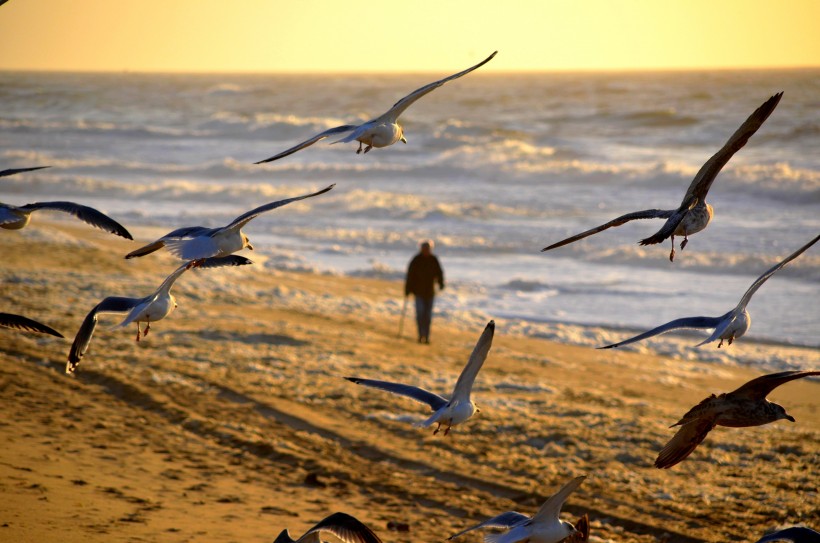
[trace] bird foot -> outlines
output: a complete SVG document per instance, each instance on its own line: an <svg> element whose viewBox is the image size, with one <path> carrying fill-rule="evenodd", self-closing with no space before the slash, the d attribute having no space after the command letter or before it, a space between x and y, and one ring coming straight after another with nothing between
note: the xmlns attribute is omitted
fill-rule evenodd
<svg viewBox="0 0 820 543"><path fill-rule="evenodd" d="M148 334L150 329L150 324L149 322L143 332L143 337L147 337Z"/></svg>
<svg viewBox="0 0 820 543"><path fill-rule="evenodd" d="M446 437L449 433L451 429L451 426L448 426L444 432L444 434Z"/></svg>
<svg viewBox="0 0 820 543"><path fill-rule="evenodd" d="M734 339L734 335L732 335L728 340L728 345L732 345L733 342L735 338Z"/></svg>
<svg viewBox="0 0 820 543"><path fill-rule="evenodd" d="M139 342L141 338L141 332L138 323L138 330L136 336L136 342Z"/></svg>
<svg viewBox="0 0 820 543"><path fill-rule="evenodd" d="M433 435L435 435L439 433L441 426L440 422L437 426L437 428L433 431Z"/></svg>
<svg viewBox="0 0 820 543"><path fill-rule="evenodd" d="M373 148L372 145L368 145L364 150L364 154L366 154Z"/></svg>
<svg viewBox="0 0 820 543"><path fill-rule="evenodd" d="M361 141L359 145L359 146L356 152L357 155L362 153L362 146L363 148Z"/></svg>
<svg viewBox="0 0 820 543"><path fill-rule="evenodd" d="M686 236L682 242L681 241L680 247L682 251L688 243L688 239Z"/></svg>
<svg viewBox="0 0 820 543"><path fill-rule="evenodd" d="M670 252L669 258L670 262L674 262L675 252L674 247Z"/></svg>
<svg viewBox="0 0 820 543"><path fill-rule="evenodd" d="M721 339L717 347L720 348L721 348L724 340L722 339Z"/></svg>

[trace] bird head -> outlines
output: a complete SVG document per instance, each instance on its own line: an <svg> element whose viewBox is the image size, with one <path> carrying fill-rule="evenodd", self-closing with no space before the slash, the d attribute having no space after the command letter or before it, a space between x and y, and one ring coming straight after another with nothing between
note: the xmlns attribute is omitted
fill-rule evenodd
<svg viewBox="0 0 820 543"><path fill-rule="evenodd" d="M781 406L777 404L772 404L775 410L776 420L784 419L794 423L796 422L795 418L788 414L785 409Z"/></svg>

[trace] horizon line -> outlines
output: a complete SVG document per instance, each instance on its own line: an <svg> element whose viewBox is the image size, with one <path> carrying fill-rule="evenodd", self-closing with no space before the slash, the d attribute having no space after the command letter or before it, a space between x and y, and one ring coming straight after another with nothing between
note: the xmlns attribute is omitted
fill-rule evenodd
<svg viewBox="0 0 820 543"><path fill-rule="evenodd" d="M406 71L384 70L319 70L301 71L279 70L207 70L121 69L73 69L51 68L8 68L0 67L0 73L22 73L109 74L158 75L213 75L217 74L232 75L289 75L310 76L333 75L385 75L432 74L444 73L439 70L410 70ZM608 68L574 68L486 70L477 75L504 75L596 73L650 73L721 72L762 71L792 71L820 69L820 64L805 65L776 66L674 67L630 67Z"/></svg>

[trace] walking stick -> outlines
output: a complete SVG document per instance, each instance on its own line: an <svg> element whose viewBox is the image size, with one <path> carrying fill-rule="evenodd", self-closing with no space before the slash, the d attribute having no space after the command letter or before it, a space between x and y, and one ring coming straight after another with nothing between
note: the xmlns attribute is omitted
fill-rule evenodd
<svg viewBox="0 0 820 543"><path fill-rule="evenodd" d="M403 327L407 306L408 296L405 296L398 329L397 337L401 339L403 332Z"/></svg>

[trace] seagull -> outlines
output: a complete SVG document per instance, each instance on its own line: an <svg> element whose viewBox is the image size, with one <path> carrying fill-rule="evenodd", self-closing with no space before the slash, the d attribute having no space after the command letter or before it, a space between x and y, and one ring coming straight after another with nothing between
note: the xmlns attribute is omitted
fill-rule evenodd
<svg viewBox="0 0 820 543"><path fill-rule="evenodd" d="M678 209L672 210L653 209L628 213L599 226L545 247L542 252L566 245L613 227L619 226L633 220L659 218L668 219L657 233L640 241L640 245L658 244L671 237L672 247L669 259L673 262L675 257L674 240L675 235L684 237L680 245L681 251L688 242L688 236L706 229L713 216L713 207L704 201L713 182L725 164L746 144L749 139L763 124L778 104L783 93L781 92L772 96L753 113L729 139L725 145L703 165L691 183Z"/></svg>
<svg viewBox="0 0 820 543"><path fill-rule="evenodd" d="M125 318L115 329L127 326L133 322L137 323L136 341L140 340L141 335L148 336L150 324L166 317L172 313L177 306L176 300L170 291L176 280L186 271L192 268L210 268L247 265L253 262L242 256L232 255L226 257L205 259L189 262L178 267L172 274L168 276L154 293L143 298L110 297L105 298L88 313L76 335L70 350L66 370L67 375L73 373L87 350L98 321L98 315L104 313L128 313ZM142 322L147 323L144 331L139 327Z"/></svg>
<svg viewBox="0 0 820 543"><path fill-rule="evenodd" d="M0 327L2 327L49 334L61 338L65 337L59 332L48 326L23 316L5 313L0 313Z"/></svg>
<svg viewBox="0 0 820 543"><path fill-rule="evenodd" d="M682 419L670 427L682 426L661 451L654 465L658 468L667 469L686 459L705 438L708 433L717 425L729 427L747 427L764 425L783 419L795 422L794 418L786 413L783 407L766 399L767 394L779 386L793 380L815 375L820 375L820 371L801 371L797 370L780 372L759 377L748 382L732 392L709 396L687 412Z"/></svg>
<svg viewBox="0 0 820 543"><path fill-rule="evenodd" d="M497 53L497 50L484 60L468 69L426 85L414 91L394 104L390 110L380 116L359 125L344 125L332 128L320 133L305 141L289 149L255 164L267 163L290 155L323 139L340 134L349 133L347 136L332 143L346 143L354 141L360 142L356 154L367 153L373 148L383 148L399 142L407 143L402 126L398 123L398 119L404 111L419 99L448 82L461 77L477 69L492 60Z"/></svg>
<svg viewBox="0 0 820 543"><path fill-rule="evenodd" d="M698 346L713 342L719 339L718 348L720 348L725 340L731 345L735 339L742 337L749 330L751 323L751 317L746 307L754 294L770 277L812 246L820 239L820 234L812 240L757 278L745 293L736 307L722 316L716 317L687 317L674 320L626 340L599 348L604 349L615 348L678 329L705 329L714 328L713 332L708 338L697 345Z"/></svg>
<svg viewBox="0 0 820 543"><path fill-rule="evenodd" d="M589 540L590 528L588 514L584 513L574 524L575 532L565 539L563 543L585 543Z"/></svg>
<svg viewBox="0 0 820 543"><path fill-rule="evenodd" d="M16 206L0 203L0 228L12 230L20 230L29 224L32 212L40 210L54 210L68 213L95 227L129 240L133 239L130 233L121 225L106 215L92 208L71 202L57 201L53 202L42 202Z"/></svg>
<svg viewBox="0 0 820 543"><path fill-rule="evenodd" d="M756 543L767 543L777 541L789 541L793 543L820 543L820 533L810 528L795 526L771 533L759 539Z"/></svg>
<svg viewBox="0 0 820 543"><path fill-rule="evenodd" d="M574 537L579 531L570 523L559 519L561 508L571 493L575 491L585 480L586 476L579 476L567 483L556 493L546 500L538 511L532 518L520 513L512 511L506 512L462 531L449 537L449 541L473 530L483 528L509 528L508 532L487 534L484 539L485 543L557 543L569 537Z"/></svg>
<svg viewBox="0 0 820 543"><path fill-rule="evenodd" d="M8 169L0 171L0 177L10 176L13 175L25 172L33 171L48 168L51 166L42 166L40 167L35 167L12 169Z"/></svg>
<svg viewBox="0 0 820 543"><path fill-rule="evenodd" d="M286 205L293 202L320 195L331 190L336 184L332 184L324 189L314 193L273 202L264 205L242 214L225 227L213 228L198 226L181 228L170 232L157 240L126 255L126 259L148 255L166 246L171 253L180 258L187 261L228 255L246 248L253 249L248 237L240 230L250 221L263 213Z"/></svg>
<svg viewBox="0 0 820 543"><path fill-rule="evenodd" d="M344 377L354 383L383 390L410 398L429 405L434 412L427 420L416 425L427 428L436 422L435 436L444 424L448 425L443 434L447 436L451 428L468 420L478 409L471 400L470 396L473 383L485 360L491 347L495 326L494 321L490 321L480 337L466 365L458 379L450 400L428 391L414 386L377 380L364 379L356 377Z"/></svg>
<svg viewBox="0 0 820 543"><path fill-rule="evenodd" d="M287 529L283 530L273 543L321 543L321 532L330 533L344 543L382 543L380 539L371 529L355 518L345 513L337 512L327 517L311 528L296 540L292 539Z"/></svg>

